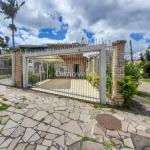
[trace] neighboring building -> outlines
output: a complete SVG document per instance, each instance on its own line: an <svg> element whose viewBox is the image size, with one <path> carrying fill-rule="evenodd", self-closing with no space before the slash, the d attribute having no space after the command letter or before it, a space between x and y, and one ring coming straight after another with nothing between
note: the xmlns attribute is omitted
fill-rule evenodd
<svg viewBox="0 0 150 150"><path fill-rule="evenodd" d="M74 42L70 44L57 43L53 44L47 44L48 48L51 50L64 49L72 48L84 46L88 45L86 44L80 44L76 42Z"/></svg>
<svg viewBox="0 0 150 150"><path fill-rule="evenodd" d="M47 49L49 47L46 45L19 45L19 48L24 51L27 52L32 52L39 51L43 51Z"/></svg>

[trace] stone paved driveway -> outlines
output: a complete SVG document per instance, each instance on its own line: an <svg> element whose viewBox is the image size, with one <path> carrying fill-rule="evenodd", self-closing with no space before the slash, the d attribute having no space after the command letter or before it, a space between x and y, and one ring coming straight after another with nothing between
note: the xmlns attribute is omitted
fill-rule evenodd
<svg viewBox="0 0 150 150"><path fill-rule="evenodd" d="M0 85L5 85L10 86L14 85L12 83L12 78L8 78L4 79L0 79Z"/></svg>
<svg viewBox="0 0 150 150"><path fill-rule="evenodd" d="M140 113L134 113L133 111L123 112L115 109L116 113L110 108L103 108L99 110L94 109L93 105L77 101L38 92L34 92L29 90L24 90L12 88L8 88L5 86L0 86L0 94L4 94L0 98L0 109L4 103L12 106L5 110L0 110L0 150L84 150L104 150L109 149L134 150L132 149L141 150L143 147L150 146L150 119L148 116L144 116ZM107 130L103 127L99 126L95 118L99 114L110 114L116 117L121 121L122 127L120 130Z"/></svg>

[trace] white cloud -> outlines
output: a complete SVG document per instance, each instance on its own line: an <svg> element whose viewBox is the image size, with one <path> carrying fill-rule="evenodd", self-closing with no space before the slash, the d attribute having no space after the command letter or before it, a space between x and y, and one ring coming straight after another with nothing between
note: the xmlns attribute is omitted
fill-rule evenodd
<svg viewBox="0 0 150 150"><path fill-rule="evenodd" d="M150 33L149 29L150 19L150 1L148 0L142 1L144 0L109 0L105 1L93 0L94 1L80 0L73 1L67 0L56 0L52 1L32 0L26 0L25 4L19 11L17 17L15 21L16 26L19 27L18 32L14 35L16 35L16 42L19 44L39 44L63 42L70 42L74 41L81 42L82 37L84 37L85 41L88 41L86 34L81 30L84 29L94 34L94 39L97 39L97 42L102 41L102 38L108 42L109 39L112 42L116 40L128 40L126 46L129 47L130 33L144 33L144 39L138 41L132 40L133 47L133 51L136 52L142 51L148 47L148 43L146 43L146 39L150 39ZM50 28L54 29L53 34L57 35L57 31L61 30L63 24L68 24L67 31L64 40L55 40L48 38L38 38L39 33L41 32L40 29L45 28ZM3 16L0 14L0 32L11 37L11 32L6 27L12 22L9 20L3 20ZM60 14L63 18L62 22L59 21ZM129 50L130 49L126 48L126 54L129 54ZM28 28L28 31L23 30L22 27ZM138 54L137 52L136 58Z"/></svg>

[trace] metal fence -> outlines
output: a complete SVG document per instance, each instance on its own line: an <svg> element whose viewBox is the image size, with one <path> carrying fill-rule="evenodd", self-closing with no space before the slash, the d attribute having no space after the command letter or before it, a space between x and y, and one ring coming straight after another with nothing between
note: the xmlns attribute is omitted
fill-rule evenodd
<svg viewBox="0 0 150 150"><path fill-rule="evenodd" d="M11 57L0 57L0 84L7 85L12 85L12 61Z"/></svg>
<svg viewBox="0 0 150 150"><path fill-rule="evenodd" d="M29 58L28 67L28 86L33 88L33 89L51 93L55 94L69 97L79 99L95 102L100 102L100 97L99 86L100 78L99 73L100 75L99 66L100 68L99 62L100 62L99 58L100 54L98 50L97 52L84 53L72 54L65 55L45 56L31 57Z"/></svg>

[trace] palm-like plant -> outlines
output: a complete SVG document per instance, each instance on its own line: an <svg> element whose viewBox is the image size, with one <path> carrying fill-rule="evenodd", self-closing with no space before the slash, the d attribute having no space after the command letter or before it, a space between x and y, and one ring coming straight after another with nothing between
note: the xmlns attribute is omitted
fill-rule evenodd
<svg viewBox="0 0 150 150"><path fill-rule="evenodd" d="M11 19L11 23L12 22L8 27L9 28L12 30L12 35L13 49L15 45L14 38L14 30L15 32L17 28L16 27L14 24L14 19L15 19L19 9L21 9L19 8L25 4L25 1L23 1L19 6L16 0L8 0L6 1L0 0L0 13L4 15L5 16L4 19Z"/></svg>
<svg viewBox="0 0 150 150"><path fill-rule="evenodd" d="M10 40L11 39L7 36L5 36L5 40L7 44L8 44L8 43Z"/></svg>
<svg viewBox="0 0 150 150"><path fill-rule="evenodd" d="M10 26L6 27L12 31L13 30L15 32L17 32L17 28L14 24L10 24L8 25Z"/></svg>

